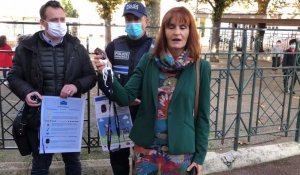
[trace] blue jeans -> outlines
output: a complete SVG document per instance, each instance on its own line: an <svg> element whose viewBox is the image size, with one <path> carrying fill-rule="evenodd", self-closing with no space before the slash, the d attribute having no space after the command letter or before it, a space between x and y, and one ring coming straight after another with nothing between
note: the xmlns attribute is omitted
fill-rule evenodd
<svg viewBox="0 0 300 175"><path fill-rule="evenodd" d="M48 175L49 173L49 168L51 164L52 160L53 154L40 154L36 156L33 156L32 164L32 168L31 175ZM81 175L81 168L80 157L80 153L62 153L63 160L65 164L65 174L68 175Z"/></svg>
<svg viewBox="0 0 300 175"><path fill-rule="evenodd" d="M51 164L52 160L53 154L39 154L39 150L38 147L39 143L38 138L38 131L29 129L28 128L27 133L30 139L31 145L33 151L32 155L33 159L32 160L32 168L31 175L48 175L49 173L49 168ZM65 174L68 175L81 175L81 173L80 152L77 152L73 153L62 153L62 157L65 164Z"/></svg>

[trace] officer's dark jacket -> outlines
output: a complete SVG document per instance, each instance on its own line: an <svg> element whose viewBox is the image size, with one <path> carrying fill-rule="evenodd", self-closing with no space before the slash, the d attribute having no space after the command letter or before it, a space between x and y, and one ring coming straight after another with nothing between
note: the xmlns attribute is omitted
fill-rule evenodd
<svg viewBox="0 0 300 175"><path fill-rule="evenodd" d="M288 50L285 50L285 53L282 61L282 65L283 67L294 66L295 63L295 66L300 67L300 61L299 54L297 53L292 53L290 49L286 49ZM287 71L289 69L283 69L283 72ZM297 71L300 71L299 67L298 69L297 67ZM297 59L296 57L297 55Z"/></svg>
<svg viewBox="0 0 300 175"><path fill-rule="evenodd" d="M282 61L282 65L283 67L288 66L293 66L294 64L295 58L295 54L294 54L289 50L291 49L287 49L286 51L285 49L285 53Z"/></svg>
<svg viewBox="0 0 300 175"><path fill-rule="evenodd" d="M109 60L112 64L115 77L119 79L117 80L123 85L125 85L133 71L136 66L140 60L142 56L150 50L153 43L153 39L145 34L144 36L137 40L133 40L131 39L127 36L121 36L109 43L106 48L105 51L107 55ZM99 77L99 88L103 91L106 96L110 97L107 87L103 86L102 76L100 74Z"/></svg>
<svg viewBox="0 0 300 175"><path fill-rule="evenodd" d="M137 40L133 40L126 36L121 36L108 44L105 51L113 67L114 77L117 78L120 83L124 86L127 82L133 71L137 65L144 54L149 52L153 45L153 38L149 37L145 34L141 38ZM111 99L111 95L108 91L108 87L104 86L103 79L100 74L98 78L99 83L99 87L106 96ZM130 111L132 119L134 120L139 106L130 106Z"/></svg>

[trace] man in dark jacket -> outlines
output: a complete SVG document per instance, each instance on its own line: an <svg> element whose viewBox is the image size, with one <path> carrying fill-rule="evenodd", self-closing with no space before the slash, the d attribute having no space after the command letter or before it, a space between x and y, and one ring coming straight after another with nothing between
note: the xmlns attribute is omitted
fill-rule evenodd
<svg viewBox="0 0 300 175"><path fill-rule="evenodd" d="M295 52L297 40L295 39L291 39L289 42L289 47L285 52L283 59L282 64L283 67L296 66L298 65L298 61L296 58ZM288 93L289 91L294 94L296 93L293 91L293 87L294 87L296 82L298 79L297 71L295 69L291 68L283 69L284 79L284 92ZM290 88L288 91L288 81L291 76L293 81L290 86Z"/></svg>
<svg viewBox="0 0 300 175"><path fill-rule="evenodd" d="M125 18L126 28L125 30L127 34L126 36L121 36L109 43L106 48L105 51L109 60L112 64L113 71L116 76L121 84L125 85L144 53L148 53L151 48L153 42L152 38L146 35L147 18L147 14L145 6L139 2L130 2L125 5L123 15ZM123 149L111 151L110 154L110 160L114 174L117 175L129 175L129 162L130 148L123 148ZM130 109L132 120L135 118L140 100L141 99L136 99L134 103L131 104ZM99 86L106 96L110 96L108 92L106 87L102 86L103 84L99 82ZM101 76L98 80L102 81Z"/></svg>
<svg viewBox="0 0 300 175"><path fill-rule="evenodd" d="M63 98L74 97L79 97L94 87L96 80L96 75L92 63L86 50L80 43L78 39L66 33L67 31L65 20L65 14L64 10L58 1L49 1L40 8L40 24L46 29L36 33L31 37L22 41L16 49L13 66L8 75L9 88L22 100L25 101L25 108L33 109L30 111L37 111L41 107L42 95L53 96L59 96ZM30 126L27 130L28 137L32 148L32 170L31 174L48 174L52 159L53 154L39 154L39 139L38 137L40 121L40 115L30 122ZM65 164L65 173L68 175L77 175L81 174L80 152L74 153L62 153L63 160Z"/></svg>

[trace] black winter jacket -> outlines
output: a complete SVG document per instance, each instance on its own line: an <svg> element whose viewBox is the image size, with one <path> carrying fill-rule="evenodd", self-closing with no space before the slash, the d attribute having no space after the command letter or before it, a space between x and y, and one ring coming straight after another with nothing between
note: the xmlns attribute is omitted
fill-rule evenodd
<svg viewBox="0 0 300 175"><path fill-rule="evenodd" d="M293 66L295 61L295 54L290 51L290 49L287 49L286 51L285 49L285 53L282 62L282 66L284 67L289 66Z"/></svg>
<svg viewBox="0 0 300 175"><path fill-rule="evenodd" d="M42 40L39 34L44 31L39 31L32 36L28 39L22 41L16 49L13 61L13 65L11 70L8 75L8 80L10 89L22 100L24 101L27 94L33 91L39 91L42 95L43 79L43 74L41 68L39 57L38 46L38 40ZM96 75L95 71L88 54L85 48L80 43L78 39L68 34L67 33L63 40L64 47L65 65L65 73L64 84L74 84L78 90L77 94L74 94L75 97L80 97L81 94L84 93L93 88L96 82Z"/></svg>

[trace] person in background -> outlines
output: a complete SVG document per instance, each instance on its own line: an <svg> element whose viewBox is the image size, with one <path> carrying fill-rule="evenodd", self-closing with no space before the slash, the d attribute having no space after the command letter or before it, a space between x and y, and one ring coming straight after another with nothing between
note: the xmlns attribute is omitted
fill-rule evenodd
<svg viewBox="0 0 300 175"><path fill-rule="evenodd" d="M296 82L299 78L298 79L297 71L294 71L294 68L284 68L283 70L284 80L283 78L284 88L284 92L286 93L290 92L294 94L296 93L293 91L293 87L294 87ZM296 58L295 52L297 41L296 39L291 39L289 42L289 47L285 52L282 62L282 66L285 67L294 66L298 65ZM292 77L292 81L289 90L288 87L288 82L290 77Z"/></svg>
<svg viewBox="0 0 300 175"><path fill-rule="evenodd" d="M17 45L22 41L25 39L29 38L33 35L30 34L24 35L19 34L17 38Z"/></svg>
<svg viewBox="0 0 300 175"><path fill-rule="evenodd" d="M279 67L281 63L281 60L283 56L283 49L281 45L281 40L278 40L275 45L272 49L271 51L272 55L272 68L274 69L272 69L276 74L277 72L277 67Z"/></svg>
<svg viewBox="0 0 300 175"><path fill-rule="evenodd" d="M15 54L13 54L11 46L7 44L7 39L5 35L1 35L3 36L0 36L0 67L3 68L11 68L12 66L12 56ZM4 69L3 70L3 78L6 79L7 77L7 72L10 70ZM7 84L6 80L4 83Z"/></svg>
<svg viewBox="0 0 300 175"><path fill-rule="evenodd" d="M134 68L136 67L140 60L142 56L150 50L153 42L153 38L147 36L146 32L147 22L147 12L145 7L142 3L138 2L128 2L124 7L123 15L125 19L125 32L128 34L119 37L108 44L105 50L107 56L112 65L112 68L119 82L123 85L127 82L129 78L133 73ZM119 150L110 151L110 161L113 171L115 175L128 175L130 166L129 165L130 148L124 148ZM134 121L140 101L140 97L138 95L134 102L130 103L130 112L132 121ZM99 83L99 88L103 91L106 96L111 97L107 90L103 83ZM105 55L99 55L98 58L102 57ZM99 80L102 81L101 77Z"/></svg>
<svg viewBox="0 0 300 175"><path fill-rule="evenodd" d="M190 12L184 7L176 7L169 10L163 18L160 30L153 51L144 55L135 69L128 82L123 87L117 79L113 79L112 89L113 91L113 98L122 106L130 104L141 94L141 103L129 137L134 141L133 174L143 175L148 174L186 174L193 169L197 169L197 175L202 175L202 166L207 152L209 129L210 101L210 90L211 70L210 65L206 60L201 60L200 73L199 99L197 116L194 116L194 111L196 88L196 66L196 62L200 57L200 45L197 31L194 19ZM95 57L95 64L99 73L105 68L106 62Z"/></svg>
<svg viewBox="0 0 300 175"><path fill-rule="evenodd" d="M44 30L38 31L32 36L20 42L16 50L12 68L8 75L9 86L12 92L23 101L25 101L25 108L31 110L25 110L31 112L39 113L42 99L44 95L49 96L58 96L62 98L75 97L80 98L81 94L85 93L94 87L96 80L96 74L89 56L86 50L77 38L67 33L66 20L64 9L58 1L47 1L40 9L40 23L44 28ZM32 164L31 175L48 175L50 166L52 161L53 154L39 154L39 138L40 114L33 119L30 119L26 129L32 150ZM71 153L62 153L62 157L65 164L65 175L81 175L80 151ZM31 114L22 114L27 116ZM36 97L40 100L35 100Z"/></svg>
<svg viewBox="0 0 300 175"><path fill-rule="evenodd" d="M17 35L16 43L13 49L13 50L17 50L16 49L20 42L27 38L31 37L31 34L24 35L20 34Z"/></svg>

